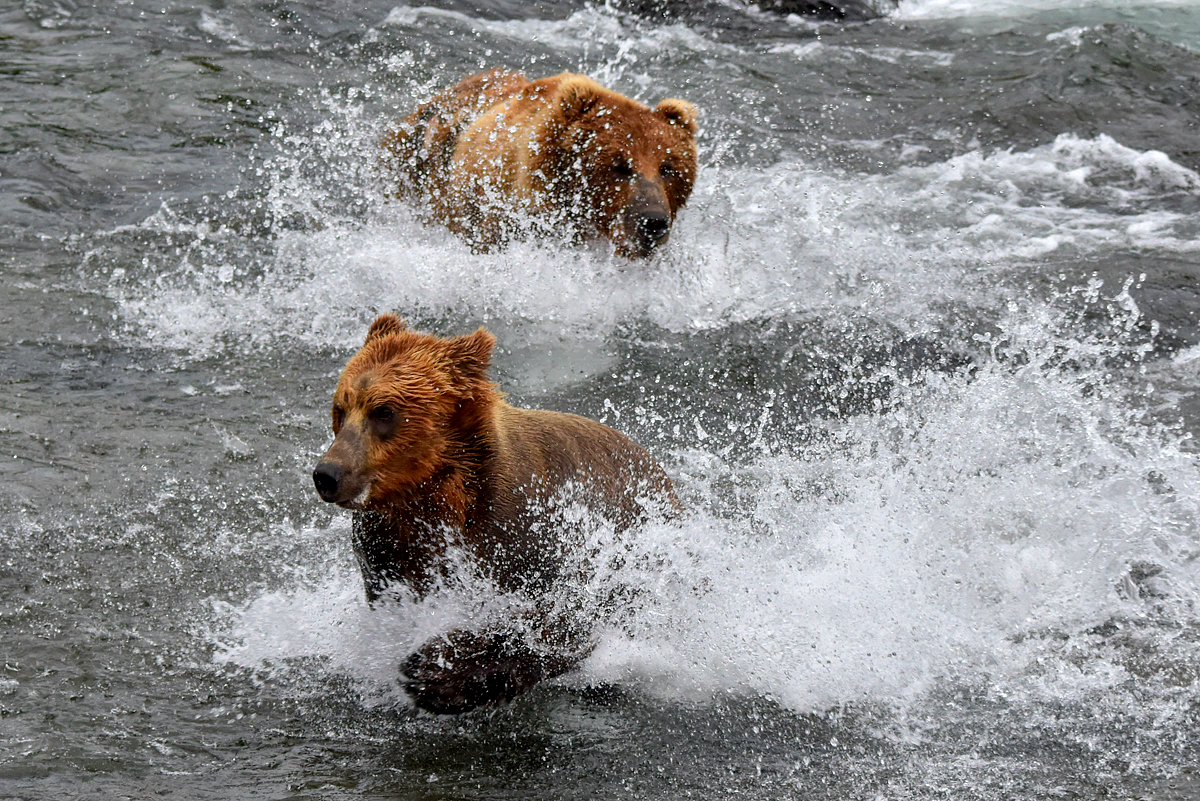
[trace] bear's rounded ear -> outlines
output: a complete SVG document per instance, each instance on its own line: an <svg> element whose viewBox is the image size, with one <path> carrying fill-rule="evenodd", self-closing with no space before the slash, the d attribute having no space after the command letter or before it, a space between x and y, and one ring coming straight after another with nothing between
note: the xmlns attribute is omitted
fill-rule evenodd
<svg viewBox="0 0 1200 801"><path fill-rule="evenodd" d="M367 334L365 342L368 343L374 339L393 334L406 330L406 325L400 318L393 314L382 314L373 322Z"/></svg>
<svg viewBox="0 0 1200 801"><path fill-rule="evenodd" d="M490 332L481 327L472 334L452 338L446 341L451 367L465 377L482 380L486 380L486 373L490 364L490 359L496 340Z"/></svg>
<svg viewBox="0 0 1200 801"><path fill-rule="evenodd" d="M573 75L563 80L560 86L560 105L564 121L569 123L581 118L598 103L602 90L600 86L586 77Z"/></svg>
<svg viewBox="0 0 1200 801"><path fill-rule="evenodd" d="M691 134L695 135L697 131L698 110L696 106L688 102L677 99L664 99L657 106L655 111L662 116L671 124L687 128Z"/></svg>

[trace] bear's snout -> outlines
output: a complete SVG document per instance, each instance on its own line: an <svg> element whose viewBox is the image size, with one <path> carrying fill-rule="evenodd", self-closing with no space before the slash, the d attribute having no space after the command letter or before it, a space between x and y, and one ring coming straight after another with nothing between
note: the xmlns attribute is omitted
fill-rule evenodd
<svg viewBox="0 0 1200 801"><path fill-rule="evenodd" d="M647 257L658 247L665 243L669 237L672 221L670 205L664 188L660 182L651 180L644 175L638 175L631 203L625 216L624 223L627 255L638 257Z"/></svg>
<svg viewBox="0 0 1200 801"><path fill-rule="evenodd" d="M322 456L312 474L315 487L322 500L348 508L360 508L367 498L371 483L364 464L365 452L367 445L362 430L356 425L345 424L341 428L334 441Z"/></svg>
<svg viewBox="0 0 1200 801"><path fill-rule="evenodd" d="M345 471L342 466L331 462L320 462L313 472L313 480L317 491L322 500L333 503L339 501L339 491Z"/></svg>
<svg viewBox="0 0 1200 801"><path fill-rule="evenodd" d="M322 500L347 508L362 508L369 494L370 484L361 473L357 473L334 461L322 460L313 471L313 478L316 489Z"/></svg>
<svg viewBox="0 0 1200 801"><path fill-rule="evenodd" d="M639 217L635 224L639 243L644 250L649 251L661 244L669 237L671 221L669 215L663 212L650 212Z"/></svg>

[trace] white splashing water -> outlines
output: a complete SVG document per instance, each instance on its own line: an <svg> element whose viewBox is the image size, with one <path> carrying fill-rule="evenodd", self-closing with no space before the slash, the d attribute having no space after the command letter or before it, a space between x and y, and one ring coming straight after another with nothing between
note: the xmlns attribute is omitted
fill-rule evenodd
<svg viewBox="0 0 1200 801"><path fill-rule="evenodd" d="M1074 636L1112 619L1141 619L1157 614L1130 579L1133 565L1160 565L1155 596L1184 618L1193 615L1200 578L1195 557L1200 477L1193 459L1147 436L1125 434L1117 442L1107 430L1119 408L1081 397L1076 381L1050 378L1036 366L1014 371L989 369L970 383L933 388L921 408L896 418L852 421L836 434L841 444L824 452L765 456L733 469L701 451L684 457L682 488L703 493L711 474L736 469L743 479L758 482L757 501L742 519L722 519L700 511L679 526L650 526L639 534L618 578L640 592L620 625L601 633L600 646L568 683L616 682L667 698L707 700L732 692L768 696L796 711L817 711L848 702L903 703L945 678L1022 681L1036 667L1040 680L1072 680L1077 691L1102 692L1126 676L1120 664L1103 659L1081 666L1062 656L1047 662L1044 643L1032 636L1047 632ZM332 672L353 676L387 702L396 700L396 666L417 643L477 616L480 597L463 596L369 613L352 570L325 584L271 592L229 612L233 621L220 660L255 668L303 657L321 657Z"/></svg>
<svg viewBox="0 0 1200 801"><path fill-rule="evenodd" d="M1200 23L1191 0L1138 0L1132 3L1121 0L1000 0L996 2L981 2L977 0L900 0L898 7L888 15L897 20L954 20L965 29L981 35L995 34L1007 30L1022 30L1037 20L1060 21L1066 26L1060 33L1072 39L1091 28L1108 24L1120 24L1138 28L1166 41L1173 42L1196 51L1200 49Z"/></svg>
<svg viewBox="0 0 1200 801"><path fill-rule="evenodd" d="M1060 355L1051 319L1009 319L1004 342L1013 358L984 365L971 378L949 377L912 387L907 402L893 413L832 423L824 439L795 453L765 452L736 464L701 448L677 454L679 487L697 506L681 524L647 526L629 543L608 545L626 565L610 578L638 591L617 624L601 628L598 648L565 683L617 682L666 699L707 700L733 693L770 697L789 709L808 713L847 703L913 704L942 680L1008 682L1027 694L1058 688L1074 697L1110 693L1129 677L1119 654L1065 652L1055 644L1107 623L1194 619L1200 587L1199 466L1170 437L1142 423L1115 392L1094 392L1093 375L1058 370L1049 363ZM396 702L396 664L426 637L502 611L507 600L488 595L486 586L393 610L367 612L354 571L345 568L331 582L267 593L230 613L222 660L253 668L302 657L322 657L331 671L357 678L381 700ZM733 515L708 512L704 499L729 476L750 487L748 504Z"/></svg>
<svg viewBox="0 0 1200 801"><path fill-rule="evenodd" d="M244 252L256 246L231 231L165 209L142 224L137 233L159 236L170 245L145 255L155 283L122 271L108 278L109 292L135 338L202 359L229 346L251 349L288 341L312 348L356 345L366 322L379 311L394 310L431 318L480 320L501 329L508 340L531 343L602 339L624 321L641 318L674 332L717 327L746 320L832 307L877 314L919 329L927 325L931 308L950 302L985 307L996 303L994 277L980 284L980 267L1003 274L1006 266L1068 249L1073 254L1102 253L1116 247L1192 254L1200 240L1193 215L1169 211L1169 197L1200 193L1200 177L1155 151L1137 152L1104 135L1090 140L1063 134L1053 144L1023 152L969 153L943 163L905 169L886 176L831 176L792 162L761 170L708 167L677 224L665 253L647 263L626 263L604 245L574 248L554 242L518 242L503 251L480 255L439 227L423 225L411 207L379 198L361 167L332 164L327 179L314 179L285 156L268 166L277 180L266 201L275 220L299 215L316 221L315 229L277 232L262 270L253 280L239 280ZM353 119L341 136L320 131L303 141L353 155L371 151L374 133ZM355 179L371 203L365 217L348 218L322 210L321 200Z"/></svg>
<svg viewBox="0 0 1200 801"><path fill-rule="evenodd" d="M1106 10L1149 9L1180 9L1192 7L1189 0L1141 0L1135 4L1113 0L1006 0L1002 2L980 2L976 0L901 0L896 17L906 19L939 18L979 15L1008 16L1016 18L1035 12L1053 10L1076 10L1082 8Z"/></svg>

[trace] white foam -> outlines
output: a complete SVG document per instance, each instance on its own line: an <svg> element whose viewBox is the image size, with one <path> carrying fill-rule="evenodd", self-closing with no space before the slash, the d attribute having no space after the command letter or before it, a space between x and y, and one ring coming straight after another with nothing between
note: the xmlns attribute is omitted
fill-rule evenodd
<svg viewBox="0 0 1200 801"><path fill-rule="evenodd" d="M564 19L541 19L491 20L472 17L453 11L421 6L396 6L381 23L384 36L388 27L419 28L432 18L443 24L464 28L476 36L482 33L497 40L516 40L537 51L548 48L574 71L584 72L604 85L637 95L638 91L659 91L661 87L637 70L638 62L660 59L663 53L670 53L676 62L689 56L733 52L733 47L708 38L684 25L650 24L604 5L599 4L580 9Z"/></svg>
<svg viewBox="0 0 1200 801"><path fill-rule="evenodd" d="M296 579L285 588L269 589L238 604L211 598L212 618L202 636L213 645L213 664L234 666L258 672L292 693L322 692L311 679L329 675L350 678L359 685L368 703L393 704L404 701L398 682L400 662L426 640L456 628L481 627L498 618L510 618L521 603L499 593L489 583L468 578L454 589L436 593L421 604L401 597L372 610L366 602L361 579L347 547L341 547L345 562L333 559L318 570L309 564L295 566ZM348 516L328 530L307 532L347 546L349 539ZM293 536L286 526L273 534Z"/></svg>
<svg viewBox="0 0 1200 801"><path fill-rule="evenodd" d="M149 232L171 245L144 255L153 281L124 268L104 278L132 334L144 343L200 359L229 347L253 351L287 341L309 348L356 346L371 317L382 311L491 325L506 345L535 352L567 349L581 356L581 370L547 381L578 379L608 364L598 345L625 321L644 319L675 332L718 327L750 319L843 308L920 328L930 325L930 309L960 303L987 306L996 302L994 279L979 280L987 269L1037 260L1067 248L1077 254L1104 253L1118 247L1190 254L1198 249L1193 216L1173 210L1170 199L1200 193L1200 177L1158 152L1129 149L1104 134L1089 140L1064 133L1053 144L1026 151L974 151L940 163L902 168L892 175L860 176L823 173L791 160L762 170L707 165L662 254L644 263L616 258L605 243L580 248L552 241L520 241L494 253L476 254L440 226L422 224L414 208L381 198L361 154L374 152L374 132L348 111L342 128L286 137L301 155L279 157L265 167L274 180L265 200L274 218L309 217L312 229L278 231L256 279L239 279L246 251L267 247L203 220L184 219L167 206L135 229L116 229L113 237ZM366 199L365 217L328 209L349 183ZM327 176L304 168L314 148L331 161Z"/></svg>
<svg viewBox="0 0 1200 801"><path fill-rule="evenodd" d="M613 632L587 667L587 678L634 682L670 696L702 697L734 690L770 696L791 709L812 710L850 702L903 703L946 676L1021 684L1033 673L1054 680L1068 672L1080 691L1101 692L1124 674L1121 665L1101 657L1080 674L1061 655L1048 657L1043 632L1074 637L1114 617L1144 618L1158 614L1137 595L1122 594L1132 563L1167 564L1174 610L1186 620L1192 613L1200 585L1190 535L1199 473L1190 456L1112 420L1126 415L1106 402L1088 401L1073 377L1049 378L1038 365L1019 370L989 369L969 384L944 386L900 419L856 420L845 426L846 451L765 457L747 469L762 482L753 514L738 522L697 518L671 547L670 569L644 575L649 600L627 632ZM1167 476L1175 494L1164 500L1145 477L1153 470ZM826 496L804 498L805 486L834 487Z"/></svg>
<svg viewBox="0 0 1200 801"><path fill-rule="evenodd" d="M197 26L201 31L241 50L248 49L248 44L243 39L236 26L225 20L221 16L206 9L201 9Z"/></svg>
<svg viewBox="0 0 1200 801"><path fill-rule="evenodd" d="M976 0L901 0L897 10L892 16L897 19L935 19L996 16L1019 19L1039 12L1084 9L1090 10L1107 9L1122 11L1129 9L1131 4L1120 0L1003 0L999 2L980 2ZM1185 9L1191 7L1190 0L1138 0L1136 7L1142 9Z"/></svg>

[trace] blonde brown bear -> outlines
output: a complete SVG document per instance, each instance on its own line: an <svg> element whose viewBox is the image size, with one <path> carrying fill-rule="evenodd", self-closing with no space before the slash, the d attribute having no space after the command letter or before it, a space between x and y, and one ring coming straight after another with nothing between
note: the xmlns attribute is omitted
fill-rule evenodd
<svg viewBox="0 0 1200 801"><path fill-rule="evenodd" d="M578 544L560 512L562 504L583 506L621 530L654 516L672 515L680 509L670 479L647 452L627 437L597 422L567 413L512 408L486 375L495 338L485 330L448 339L412 332L395 315L382 315L372 324L362 349L348 362L334 394L332 412L333 442L313 472L316 489L323 500L354 510L353 539L368 598L373 603L391 591L425 595L450 573L454 557L462 557L503 591L526 594L540 610L556 606L550 590L579 561ZM569 670L589 649L586 625L575 619L570 630L543 631L534 638L520 626L475 631L457 630L428 642L402 664L407 690L417 705L435 712L460 712L491 701L510 699L540 680Z"/></svg>
<svg viewBox="0 0 1200 801"><path fill-rule="evenodd" d="M574 242L601 237L611 239L618 253L628 258L645 258L668 240L675 217L692 192L697 172L697 111L694 105L678 99L664 99L653 109L603 87L586 76L567 73L530 82L521 74L494 70L469 77L417 109L383 139L388 164L399 180L399 193L415 197L428 205L434 217L482 251L501 244L518 232L529 231Z"/></svg>

